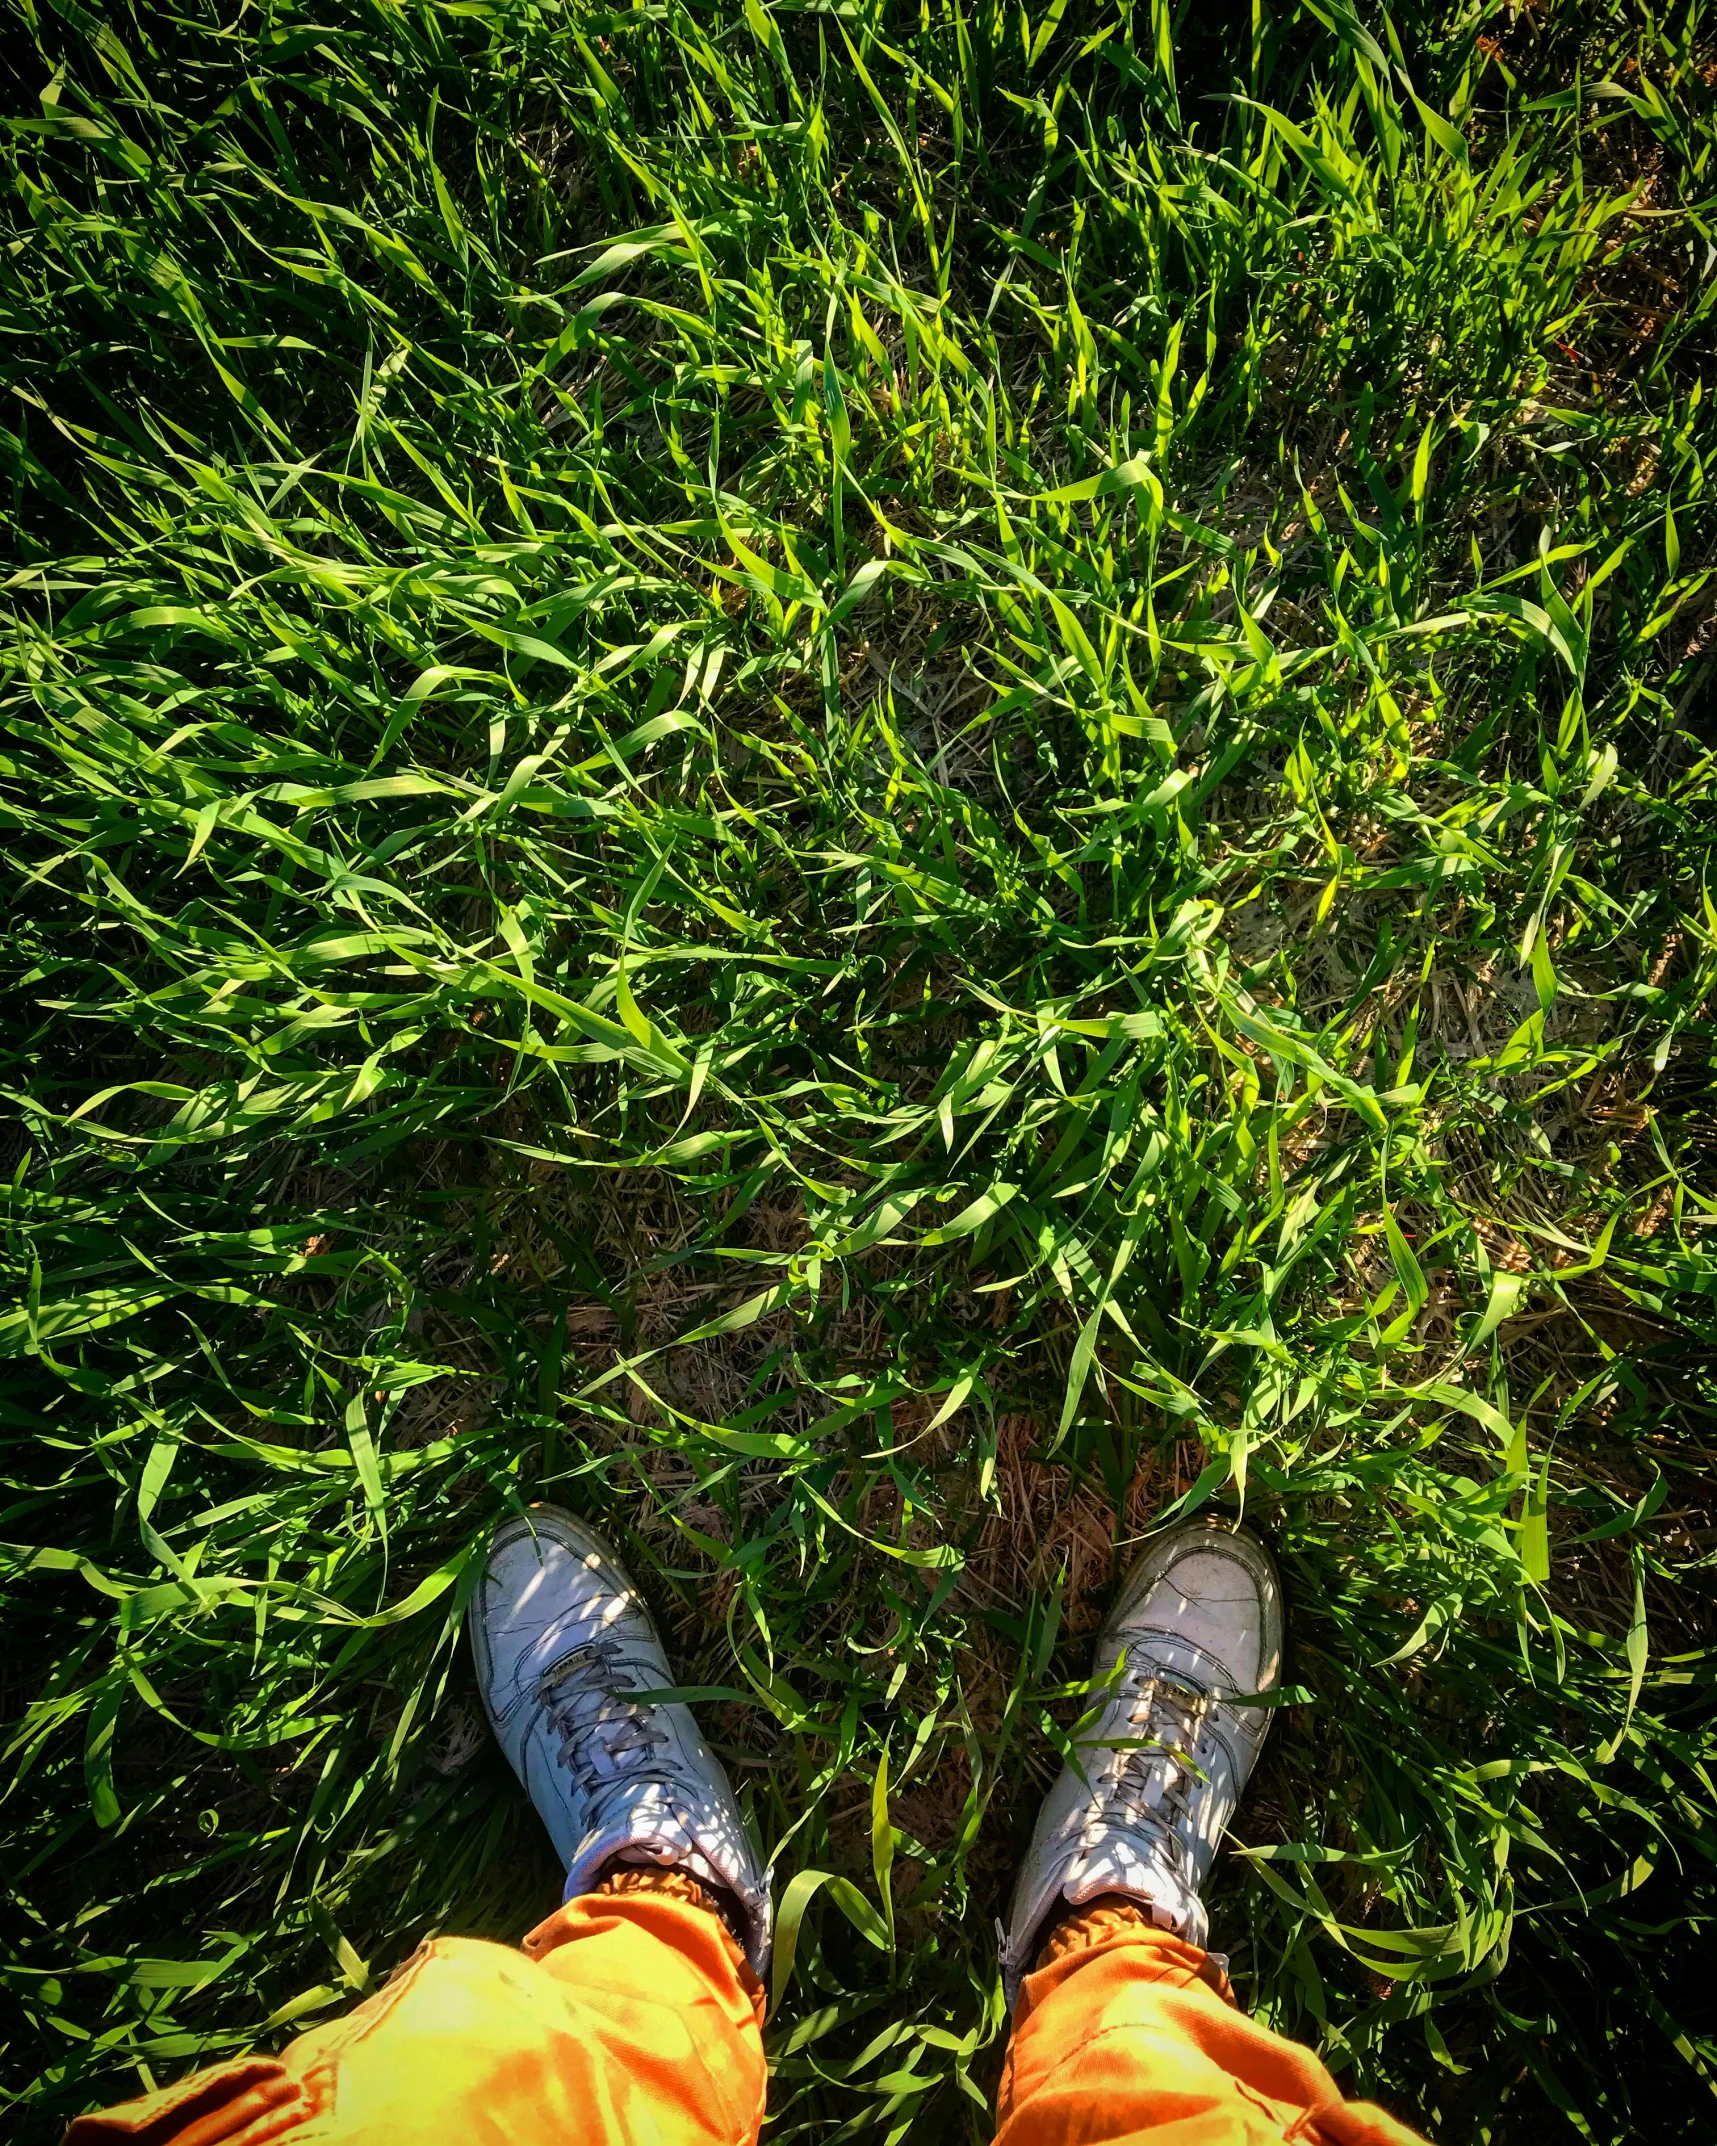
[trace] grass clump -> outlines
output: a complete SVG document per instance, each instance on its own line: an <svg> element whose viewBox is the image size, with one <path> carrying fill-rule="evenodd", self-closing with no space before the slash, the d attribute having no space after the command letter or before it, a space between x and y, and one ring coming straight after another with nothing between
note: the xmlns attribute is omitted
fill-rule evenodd
<svg viewBox="0 0 1717 2146"><path fill-rule="evenodd" d="M21 2136L347 2005L434 1928L512 1937L556 1897L545 1844L480 1729L458 1633L488 1528L534 1494L574 1503L625 1545L783 1877L774 2134L984 2129L1004 2028L990 1927L1070 1719L1105 1593L1146 1525L1226 1498L1272 1532L1290 1589L1294 1683L1213 1905L1246 2002L1444 2140L1708 2135L1713 2086L1711 1692L1713 751L1712 20L1705 6L1068 8L333 1L240 14L12 2L1 294L10 575L4 601L5 1501L9 2083Z"/></svg>

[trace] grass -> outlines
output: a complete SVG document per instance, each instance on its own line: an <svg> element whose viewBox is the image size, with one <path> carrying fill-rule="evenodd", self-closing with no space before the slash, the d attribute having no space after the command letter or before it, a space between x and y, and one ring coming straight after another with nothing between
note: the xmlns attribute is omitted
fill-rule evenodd
<svg viewBox="0 0 1717 2146"><path fill-rule="evenodd" d="M638 1568L781 1875L773 2136L983 2137L1004 2034L992 1932L1119 1567L1153 1521L1237 1500L1278 1545L1291 1597L1292 1688L1212 1899L1244 2001L1443 2141L1709 2137L1716 2077L1712 1598L1716 578L1714 19L1706 3L1240 7L545 0L275 0L260 10L10 0L0 323L9 579L4 590L4 1503L8 2085L18 2137L348 2006L435 1928L513 1937L558 1896L546 1844L480 1727L459 1622L495 1519L544 1493L612 1528Z"/></svg>

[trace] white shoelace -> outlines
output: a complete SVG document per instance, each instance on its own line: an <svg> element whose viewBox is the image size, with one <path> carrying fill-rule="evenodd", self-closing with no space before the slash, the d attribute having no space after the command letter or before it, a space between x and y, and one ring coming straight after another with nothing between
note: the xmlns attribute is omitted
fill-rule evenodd
<svg viewBox="0 0 1717 2146"><path fill-rule="evenodd" d="M1109 1819L1151 1846L1166 1850L1177 1873L1186 1874L1192 1855L1192 1794L1207 1783L1192 1755L1205 1723L1221 1694L1160 1671L1142 1681L1128 1714L1140 1741L1128 1751L1113 1781ZM1148 1790L1160 1780L1160 1793L1151 1801Z"/></svg>

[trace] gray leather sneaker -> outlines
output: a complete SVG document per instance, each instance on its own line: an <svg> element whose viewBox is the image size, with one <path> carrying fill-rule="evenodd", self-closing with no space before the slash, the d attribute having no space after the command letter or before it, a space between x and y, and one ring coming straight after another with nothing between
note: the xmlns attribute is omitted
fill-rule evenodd
<svg viewBox="0 0 1717 2146"><path fill-rule="evenodd" d="M1167 1532L1134 1564L1100 1638L1092 1681L1094 1706L1072 1738L1085 1778L1068 1764L1047 1796L1015 1890L1000 1955L1010 2011L1049 1922L1063 1908L1116 1892L1148 1906L1157 1924L1204 1948L1209 1924L1199 1892L1268 1731L1270 1709L1229 1704L1224 1695L1267 1692L1280 1684L1284 1621L1279 1575L1266 1547L1248 1530L1195 1521Z"/></svg>
<svg viewBox="0 0 1717 2146"><path fill-rule="evenodd" d="M745 1928L745 1951L760 1978L766 1971L771 1939L770 1880L746 1833L727 1773L709 1749L686 1705L645 1701L631 1695L670 1687L674 1681L648 1611L613 1549L598 1532L559 1508L541 1504L497 1530L469 1621L478 1680L492 1727L567 1867L566 1900L589 1890L610 1862L676 1867L733 1896Z"/></svg>

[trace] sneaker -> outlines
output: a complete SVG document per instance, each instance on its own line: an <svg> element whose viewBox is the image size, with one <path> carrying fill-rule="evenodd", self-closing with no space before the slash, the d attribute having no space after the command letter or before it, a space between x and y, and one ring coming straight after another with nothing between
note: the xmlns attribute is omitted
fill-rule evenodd
<svg viewBox="0 0 1717 2146"><path fill-rule="evenodd" d="M476 1669L489 1721L567 1868L565 1900L590 1890L615 1862L679 1868L736 1902L747 1956L760 1978L766 1971L771 1935L770 1879L749 1841L726 1771L706 1745L687 1706L632 1696L672 1686L667 1660L648 1611L613 1549L596 1531L557 1507L541 1505L497 1530L469 1621Z"/></svg>
<svg viewBox="0 0 1717 2146"><path fill-rule="evenodd" d="M1047 1796L1015 1891L1000 1952L1009 2011L1049 1924L1060 1909L1118 1892L1148 1906L1157 1925L1204 1949L1209 1921L1199 1893L1269 1728L1270 1710L1229 1704L1225 1695L1269 1691L1280 1683L1283 1647L1282 1597L1274 1560L1252 1532L1195 1522L1168 1531L1133 1567L1100 1638L1092 1683L1098 1701L1074 1735L1083 1776L1069 1763Z"/></svg>

